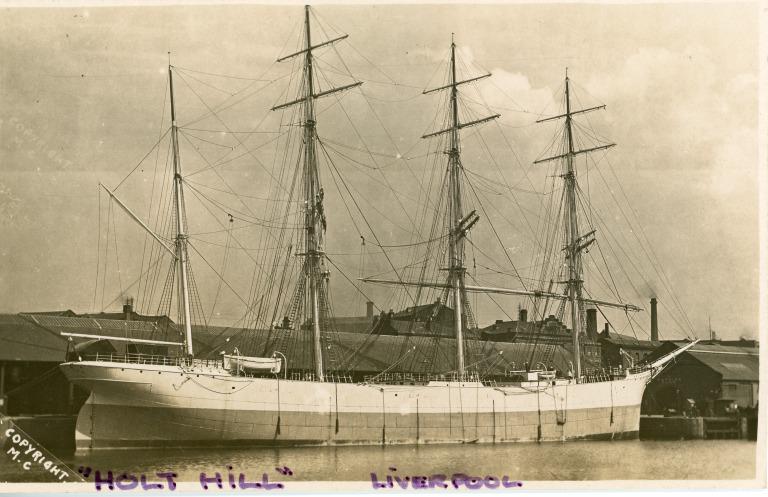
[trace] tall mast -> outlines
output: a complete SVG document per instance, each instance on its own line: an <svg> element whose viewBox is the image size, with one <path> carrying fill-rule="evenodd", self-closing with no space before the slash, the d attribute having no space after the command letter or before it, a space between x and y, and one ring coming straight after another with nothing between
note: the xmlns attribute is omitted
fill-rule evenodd
<svg viewBox="0 0 768 497"><path fill-rule="evenodd" d="M564 176L566 191L567 214L568 218L567 222L568 256L569 277L568 281L569 299L571 310L571 320L575 378L581 378L581 358L579 337L581 329L580 316L580 307L576 297L581 298L581 286L582 282L580 272L581 266L580 253L577 249L578 223L576 208L576 184L575 171L573 165L573 157L574 153L570 101L569 81L566 68L565 88L566 106L565 129L568 145L568 153L566 159L566 172Z"/></svg>
<svg viewBox="0 0 768 497"><path fill-rule="evenodd" d="M574 376L578 381L581 377L582 371L581 362L580 343L579 339L582 326L582 306L586 301L583 297L583 285L581 252L594 242L594 230L584 235L579 234L577 210L577 179L574 164L574 158L578 155L612 147L614 143L578 150L574 148L572 125L572 119L574 115L605 108L604 105L573 111L571 107L570 96L570 82L566 67L565 82L565 100L566 105L565 114L537 120L538 123L558 119L565 118L565 136L567 143L567 151L563 154L536 160L534 164L561 159L565 159L565 172L561 175L564 181L565 189L565 206L564 219L565 237L567 245L565 249L568 266L567 294L571 310L572 344L573 348ZM625 307L628 311L637 309L633 308Z"/></svg>
<svg viewBox="0 0 768 497"><path fill-rule="evenodd" d="M183 188L178 140L178 130L175 112L172 65L168 65L169 78L170 104L172 125L171 130L173 157L174 179L173 183L176 214L176 228L175 247L179 286L179 301L181 302L185 333L185 341L188 356L193 356L193 350L188 271L187 238L185 227L186 223L186 217L184 205Z"/></svg>
<svg viewBox="0 0 768 497"><path fill-rule="evenodd" d="M315 93L314 82L313 50L345 39L347 34L312 46L311 40L310 7L306 4L304 13L305 35L305 48L276 60L281 62L304 54L303 75L303 87L298 99L275 106L272 111L302 104L303 116L303 157L302 168L304 207L304 252L298 255L305 257L303 276L308 284L307 294L303 296L309 305L312 323L314 368L317 379L321 382L325 379L322 348L321 321L321 294L327 291L326 281L328 272L325 267L324 258L324 236L326 229L326 219L323 206L324 193L319 179L316 149L317 138L314 105L316 99L361 85L361 81ZM297 285L298 291L304 291L301 285Z"/></svg>
<svg viewBox="0 0 768 497"><path fill-rule="evenodd" d="M304 142L305 152L304 156L305 218L305 232L306 276L309 280L309 296L313 329L313 345L315 372L319 381L324 381L324 371L321 340L319 299L319 277L321 276L322 256L320 244L318 239L319 217L318 208L321 208L316 158L314 102L311 97L314 93L313 67L309 8L308 4L305 8L305 31L306 51L304 69L304 88L305 92L304 113Z"/></svg>
<svg viewBox="0 0 768 497"><path fill-rule="evenodd" d="M454 328L456 343L456 367L460 380L464 380L465 374L463 315L463 304L466 297L464 257L464 239L471 227L477 222L478 218L474 210L468 217L463 215L461 183L462 166L460 156L460 129L485 122L497 118L499 114L460 124L458 113L458 85L479 80L492 75L488 74L462 81L457 81L456 70L456 46L452 33L450 63L450 80L448 85L423 92L425 94L444 89L450 90L450 128L425 135L421 138L426 138L445 133L449 134L448 164L449 206L449 283L453 295L454 305Z"/></svg>
<svg viewBox="0 0 768 497"><path fill-rule="evenodd" d="M459 143L458 122L458 92L456 82L455 45L452 33L451 54L451 93L450 97L451 107L451 124L449 158L449 166L451 201L452 207L450 227L457 228L463 216L462 211L461 193ZM457 348L457 369L460 381L464 379L465 360L464 360L462 307L464 267L463 237L453 228L449 240L450 275L454 298L454 325Z"/></svg>

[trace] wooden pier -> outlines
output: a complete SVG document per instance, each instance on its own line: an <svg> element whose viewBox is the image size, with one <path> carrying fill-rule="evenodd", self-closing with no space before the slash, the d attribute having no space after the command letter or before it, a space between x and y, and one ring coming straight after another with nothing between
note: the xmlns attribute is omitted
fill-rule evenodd
<svg viewBox="0 0 768 497"><path fill-rule="evenodd" d="M711 417L693 417L673 416L641 415L640 424L640 438L647 440L710 439L750 439L749 419L743 416Z"/></svg>

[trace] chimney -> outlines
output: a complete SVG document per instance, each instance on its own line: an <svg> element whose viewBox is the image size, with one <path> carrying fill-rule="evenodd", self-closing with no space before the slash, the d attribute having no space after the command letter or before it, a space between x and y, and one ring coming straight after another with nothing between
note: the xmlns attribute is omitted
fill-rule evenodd
<svg viewBox="0 0 768 497"><path fill-rule="evenodd" d="M650 299L651 313L651 341L659 341L658 329L657 308L657 299L654 297Z"/></svg>
<svg viewBox="0 0 768 497"><path fill-rule="evenodd" d="M373 319L374 313L374 303L371 301L367 301L366 304L366 318L371 319Z"/></svg>
<svg viewBox="0 0 768 497"><path fill-rule="evenodd" d="M588 308L586 311L586 328L587 336L593 339L597 338L597 308Z"/></svg>
<svg viewBox="0 0 768 497"><path fill-rule="evenodd" d="M527 309L521 309L523 308L519 309L519 317L518 321L521 322L527 322Z"/></svg>
<svg viewBox="0 0 768 497"><path fill-rule="evenodd" d="M127 322L132 320L133 308L134 299L132 297L128 297L125 301L123 306L123 310L124 318Z"/></svg>
<svg viewBox="0 0 768 497"><path fill-rule="evenodd" d="M604 328L603 335L605 338L609 338L609 332L610 326L608 322L606 322Z"/></svg>

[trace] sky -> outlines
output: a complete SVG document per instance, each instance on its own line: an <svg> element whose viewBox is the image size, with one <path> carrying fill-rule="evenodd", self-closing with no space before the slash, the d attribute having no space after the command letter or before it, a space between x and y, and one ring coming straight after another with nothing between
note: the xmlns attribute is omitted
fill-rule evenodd
<svg viewBox="0 0 768 497"><path fill-rule="evenodd" d="M344 174L362 200L383 245L413 242L410 225L418 216L420 183L430 162L418 159L428 150L420 135L439 128L439 97L421 95L423 89L441 85L453 32L465 78L491 71L492 77L467 89L468 117L500 112L483 143L473 129L463 136L465 167L497 182L483 194L494 199L490 215L512 260L522 268L530 261L531 241L549 173L530 164L545 155L555 127L534 123L537 118L558 113L566 66L580 106L607 105L604 111L588 114L588 128L616 146L589 168L590 198L614 230L610 239L628 241L628 253L647 255L632 237L647 239L658 265L639 262L651 275L621 290L627 300L644 305L652 295L661 300L662 337L682 336L667 288L671 288L697 336L706 335L709 321L720 337L758 336L758 181L759 12L757 3L685 3L642 4L318 5L315 41L349 33L337 46L346 68L331 49L321 53L326 86L349 83L346 67L364 86L319 107L318 128L330 139L379 152L377 170L349 169ZM274 62L297 47L303 11L300 5L218 5L34 8L2 8L0 15L0 312L70 309L81 312L116 309L128 283L137 277L144 234L118 215L121 274L108 273L118 284L97 281L96 264L104 264L105 199L97 184L118 185L125 201L145 217L155 176L153 147L167 126L167 53L182 70L176 98L180 121L188 122L207 110L194 93L215 105L264 84L266 89L219 114L229 129L275 129L280 120L267 109L289 99L291 65ZM360 268L360 231L345 219L343 204L329 186L329 250L351 277L387 271L385 260L375 254ZM264 135L249 135L251 153L220 170L238 193L257 197L269 194L268 168L279 158ZM196 273L203 300L220 295L215 324L232 324L243 311L241 303L200 263ZM362 302L340 278L333 278L334 300L342 315L361 314ZM246 295L251 275L247 258L237 256L225 274L236 292ZM201 157L230 152L193 138L203 151L182 150L185 170L206 169ZM201 237L200 249L215 268L222 264L222 236ZM204 233L218 225L188 199L191 232ZM481 325L503 317L494 307L479 303ZM366 290L384 308L394 303L384 287ZM257 244L260 234L241 229L243 245ZM515 187L515 201L499 193L501 183ZM249 199L249 213L265 208L255 199ZM515 283L490 276L490 281L507 286ZM195 178L218 180L205 170ZM514 315L515 300L504 303ZM615 197L626 211L610 205ZM346 118L362 124L350 129ZM625 223L627 213L638 225ZM497 159L486 158L486 146Z"/></svg>

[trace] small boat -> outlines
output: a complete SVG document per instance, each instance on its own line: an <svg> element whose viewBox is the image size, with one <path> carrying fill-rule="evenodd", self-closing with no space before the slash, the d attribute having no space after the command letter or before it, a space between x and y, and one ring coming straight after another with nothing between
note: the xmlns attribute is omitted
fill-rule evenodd
<svg viewBox="0 0 768 497"><path fill-rule="evenodd" d="M242 356L238 354L233 355L227 354L222 354L223 360L223 367L227 370L244 371L248 370L261 371L268 371L271 373L280 373L282 362L280 358L270 357L258 357Z"/></svg>

